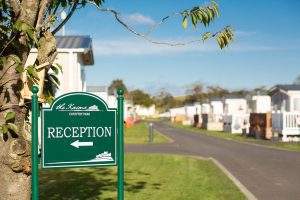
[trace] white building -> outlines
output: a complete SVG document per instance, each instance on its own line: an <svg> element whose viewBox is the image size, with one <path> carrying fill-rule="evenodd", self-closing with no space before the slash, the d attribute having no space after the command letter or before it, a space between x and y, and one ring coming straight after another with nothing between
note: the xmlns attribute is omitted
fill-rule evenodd
<svg viewBox="0 0 300 200"><path fill-rule="evenodd" d="M186 110L185 107L176 107L178 108L174 108L170 109L170 114L171 118L175 118L177 116L181 116L186 114Z"/></svg>
<svg viewBox="0 0 300 200"><path fill-rule="evenodd" d="M118 104L117 100L117 96L110 94L109 94L107 86L87 86L87 92L97 95L105 101L109 108L117 108ZM134 119L134 108L131 101L125 99L124 102L124 120L125 120L129 117L133 117Z"/></svg>
<svg viewBox="0 0 300 200"><path fill-rule="evenodd" d="M224 125L223 128L224 132L229 132L234 134L237 133L242 133L245 129L247 133L248 131L249 133L249 121L250 115L248 114L248 110L247 101L243 95L232 94L228 94L223 96L224 110L224 114L223 121Z"/></svg>
<svg viewBox="0 0 300 200"><path fill-rule="evenodd" d="M248 106L248 113L266 113L271 111L271 98L269 95L251 94L247 94L245 98L246 98Z"/></svg>
<svg viewBox="0 0 300 200"><path fill-rule="evenodd" d="M60 88L57 92L56 96L59 96L65 93L82 91L86 91L86 77L85 68L90 65L94 65L94 61L92 45L92 40L90 36L56 36L57 48L57 52L58 54L54 64L57 63L61 65L63 69L63 74L59 74ZM23 80L28 83L22 92L22 97L27 98L27 99L31 98L31 87L33 83L29 81L24 73ZM37 49L32 49L26 62L25 66L33 65L37 57ZM39 97L41 97L42 91L42 84L39 84L40 88ZM39 69L40 73L44 75L44 71L42 69Z"/></svg>
<svg viewBox="0 0 300 200"><path fill-rule="evenodd" d="M194 115L197 114L198 114L198 105L186 105L184 106L185 110L185 114L188 119L193 119Z"/></svg>
<svg viewBox="0 0 300 200"><path fill-rule="evenodd" d="M282 136L282 141L300 141L300 85L276 85L269 90L269 95L271 95L272 103L272 128L273 134L278 134Z"/></svg>
<svg viewBox="0 0 300 200"><path fill-rule="evenodd" d="M293 112L297 111L300 112L300 85L276 85L269 90L269 95L271 95L272 103L272 111L282 112L286 111L287 112Z"/></svg>
<svg viewBox="0 0 300 200"><path fill-rule="evenodd" d="M87 86L87 92L94 94L98 96L104 100L110 109L111 108L117 108L117 97L113 95L109 95L108 92L108 87L104 86Z"/></svg>
<svg viewBox="0 0 300 200"><path fill-rule="evenodd" d="M156 112L155 105L151 105L150 107L146 107L139 105L134 105L134 112L139 116L148 117L152 117L154 116Z"/></svg>
<svg viewBox="0 0 300 200"><path fill-rule="evenodd" d="M211 107L210 103L202 103L201 106L201 114L209 114L211 111Z"/></svg>
<svg viewBox="0 0 300 200"><path fill-rule="evenodd" d="M215 115L217 115L215 114L220 115L224 113L224 107L223 103L221 99L212 99L210 100L211 110L211 114Z"/></svg>
<svg viewBox="0 0 300 200"><path fill-rule="evenodd" d="M230 115L233 114L246 114L247 112L247 101L244 97L244 95L230 94L226 95L224 95L223 98L224 110L224 114Z"/></svg>

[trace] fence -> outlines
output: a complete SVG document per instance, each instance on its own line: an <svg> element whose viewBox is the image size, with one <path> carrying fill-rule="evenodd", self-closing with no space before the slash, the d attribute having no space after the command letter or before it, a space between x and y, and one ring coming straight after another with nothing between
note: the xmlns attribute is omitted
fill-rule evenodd
<svg viewBox="0 0 300 200"><path fill-rule="evenodd" d="M288 141L288 136L295 136L299 135L300 137L300 113L298 112L285 112L281 113L272 113L272 131L280 134L283 136L282 140L284 141Z"/></svg>

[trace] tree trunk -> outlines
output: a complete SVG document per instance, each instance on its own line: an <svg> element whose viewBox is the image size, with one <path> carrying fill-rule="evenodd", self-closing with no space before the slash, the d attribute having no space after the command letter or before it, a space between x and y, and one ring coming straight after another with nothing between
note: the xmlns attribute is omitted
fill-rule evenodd
<svg viewBox="0 0 300 200"><path fill-rule="evenodd" d="M23 86L23 82L21 80L21 74L16 72L15 68L17 67L12 58L9 58L9 62L3 68L0 72L1 82L0 93L1 91L0 100L1 109L0 112L0 125L6 124L5 117L8 112L15 112L15 118L13 122L19 128L17 133L12 132L7 134L1 134L0 143L0 199L17 200L29 200L31 197L31 176L30 178L31 170L31 130L25 122L25 115L28 111L27 107L30 102L25 102L25 105L19 107L20 96L20 92ZM56 50L56 42L54 37L48 29L40 39L40 43L44 46L38 49L38 58L36 62L41 64L47 62L49 62L51 66L57 53ZM21 55L18 55L23 61L22 65L24 66L30 50L23 49Z"/></svg>
<svg viewBox="0 0 300 200"><path fill-rule="evenodd" d="M31 181L30 177L31 165L31 143L30 145L31 136L28 130L26 130L24 125L25 119L26 107L23 106L19 107L20 93L21 89L23 86L20 73L15 73L17 65L10 56L6 65L2 66L2 70L0 75L1 79L0 96L0 103L1 107L0 114L0 124L1 126L7 123L5 117L8 112L12 112L15 113L15 118L10 121L18 127L18 131L15 132L10 130L8 133L4 134L1 129L0 148L0 199L11 199L15 200L30 199L31 192L30 191ZM28 55L29 50L22 49L24 50L19 57L24 61L24 65ZM21 37L19 41L23 41Z"/></svg>
<svg viewBox="0 0 300 200"><path fill-rule="evenodd" d="M31 129L25 122L25 116L28 110L28 106L31 102L28 102L23 105L19 105L21 95L20 92L23 87L23 83L21 79L21 73L16 73L16 67L19 65L24 66L29 54L30 50L28 46L28 38L25 32L21 32L16 35L11 35L11 43L5 50L2 55L8 57L8 62L0 66L0 175L0 200L31 200ZM15 16L17 17L16 21L24 23L31 27L35 27L38 15L44 16L45 13L38 13L40 1L32 0L22 0L19 5L15 4L14 5L19 7L18 12ZM14 123L18 129L16 132L10 130L8 133L4 134L1 127L7 123L4 117L10 112L16 113L14 119L10 119L10 123ZM21 59L21 64L15 63L15 61L11 55L16 55ZM50 55L44 54L38 56L42 58Z"/></svg>

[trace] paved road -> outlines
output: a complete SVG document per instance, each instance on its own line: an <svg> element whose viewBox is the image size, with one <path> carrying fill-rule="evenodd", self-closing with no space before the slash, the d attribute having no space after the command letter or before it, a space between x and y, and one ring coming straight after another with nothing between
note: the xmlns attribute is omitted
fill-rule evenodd
<svg viewBox="0 0 300 200"><path fill-rule="evenodd" d="M190 155L206 157L212 157L218 161L229 171L259 200L300 200L300 152L296 152L279 150L243 143L217 138L169 126L162 123L155 123L154 128L163 134L173 139L175 143L165 144L135 145L125 145L125 151L130 152L164 153Z"/></svg>

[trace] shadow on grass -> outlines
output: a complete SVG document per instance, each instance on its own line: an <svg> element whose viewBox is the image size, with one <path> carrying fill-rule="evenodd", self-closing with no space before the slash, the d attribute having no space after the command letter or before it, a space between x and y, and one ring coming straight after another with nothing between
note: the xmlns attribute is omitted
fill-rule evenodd
<svg viewBox="0 0 300 200"><path fill-rule="evenodd" d="M39 193L40 199L47 200L78 200L95 199L112 200L117 199L117 172L112 170L108 168L78 168L80 169L50 170L41 170L39 177ZM125 177L134 177L127 180L125 178L124 190L129 193L137 193L141 192L149 185L149 188L159 190L161 185L158 183L150 184L145 181L151 174L138 171L125 171Z"/></svg>

